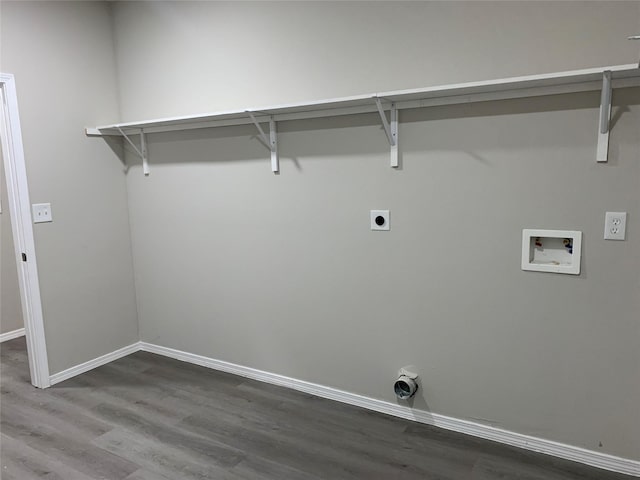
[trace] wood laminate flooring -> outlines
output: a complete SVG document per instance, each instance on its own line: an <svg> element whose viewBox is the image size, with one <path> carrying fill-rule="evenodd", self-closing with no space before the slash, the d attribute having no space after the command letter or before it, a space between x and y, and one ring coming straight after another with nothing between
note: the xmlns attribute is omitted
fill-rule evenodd
<svg viewBox="0 0 640 480"><path fill-rule="evenodd" d="M464 480L516 479L521 480L618 480L631 478L570 462L423 425L347 405L142 352L131 355L42 391L30 386L24 337L1 344L0 444L1 476L3 480L57 479L64 480L180 480L184 479L257 480L379 479Z"/></svg>

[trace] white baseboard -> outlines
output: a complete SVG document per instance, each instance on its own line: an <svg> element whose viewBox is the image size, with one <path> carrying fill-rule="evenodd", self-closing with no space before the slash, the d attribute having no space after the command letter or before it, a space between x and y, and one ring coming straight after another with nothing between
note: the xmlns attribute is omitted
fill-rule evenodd
<svg viewBox="0 0 640 480"><path fill-rule="evenodd" d="M20 337L25 335L25 328L22 328L15 330L1 334L0 335L0 343Z"/></svg>
<svg viewBox="0 0 640 480"><path fill-rule="evenodd" d="M137 351L144 351L260 381L289 388L333 400L402 418L477 437L581 463L614 472L640 477L640 461L618 457L562 443L509 431L474 422L416 409L297 379L178 350L144 342L138 342L50 376L50 381L52 385L73 377Z"/></svg>
<svg viewBox="0 0 640 480"><path fill-rule="evenodd" d="M497 428L473 422L415 409L317 384L198 355L140 341L140 350L157 354L198 365L260 381L293 389L325 398L414 421L536 452L542 453L611 471L640 477L640 461L622 458L578 447Z"/></svg>
<svg viewBox="0 0 640 480"><path fill-rule="evenodd" d="M136 352L140 350L140 342L135 343L130 345L80 364L52 375L50 377L50 384L53 385L86 372L93 369L128 355Z"/></svg>

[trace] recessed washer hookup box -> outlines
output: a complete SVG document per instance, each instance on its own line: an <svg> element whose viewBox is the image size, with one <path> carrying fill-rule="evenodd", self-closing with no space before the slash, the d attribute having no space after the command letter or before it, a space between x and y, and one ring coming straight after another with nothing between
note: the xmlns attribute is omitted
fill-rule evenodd
<svg viewBox="0 0 640 480"><path fill-rule="evenodd" d="M524 229L522 240L522 270L569 274L577 275L580 273L582 232L578 231L558 230Z"/></svg>

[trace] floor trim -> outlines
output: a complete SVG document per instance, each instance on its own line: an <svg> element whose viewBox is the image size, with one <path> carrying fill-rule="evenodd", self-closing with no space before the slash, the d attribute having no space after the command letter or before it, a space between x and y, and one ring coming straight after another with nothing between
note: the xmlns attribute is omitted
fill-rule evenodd
<svg viewBox="0 0 640 480"><path fill-rule="evenodd" d="M93 359L83 363L57 373L50 376L50 384L53 385L86 372L93 369L128 355L136 352L140 350L140 342L136 342L136 343L129 345L112 352Z"/></svg>
<svg viewBox="0 0 640 480"><path fill-rule="evenodd" d="M631 460L552 441L497 428L469 421L419 410L321 385L308 382L227 362L170 348L143 342L139 343L140 350L153 353L198 365L260 381L293 389L325 398L410 420L485 439L573 461L615 472L640 477L640 461Z"/></svg>
<svg viewBox="0 0 640 480"><path fill-rule="evenodd" d="M25 336L25 327L18 329L1 334L0 335L0 343L14 339L23 336Z"/></svg>
<svg viewBox="0 0 640 480"><path fill-rule="evenodd" d="M138 351L144 351L271 384L278 385L329 399L398 417L497 442L577 462L610 471L640 477L640 461L618 457L578 447L501 429L478 423L416 409L297 379L178 350L145 342L137 342L120 349L50 376L51 385L58 383Z"/></svg>

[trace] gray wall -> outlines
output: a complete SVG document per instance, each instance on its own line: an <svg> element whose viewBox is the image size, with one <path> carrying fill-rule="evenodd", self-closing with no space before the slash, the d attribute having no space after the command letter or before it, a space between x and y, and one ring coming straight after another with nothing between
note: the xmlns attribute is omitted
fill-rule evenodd
<svg viewBox="0 0 640 480"><path fill-rule="evenodd" d="M3 162L4 158L0 163L0 183L2 211L0 214L0 333L5 333L24 327L21 304L12 231ZM0 158L2 153L0 149Z"/></svg>
<svg viewBox="0 0 640 480"><path fill-rule="evenodd" d="M114 54L108 5L100 2L6 2L1 3L0 71L15 74L31 198L32 203L51 202L54 222L34 225L34 229L47 343L51 374L136 342L138 338L124 167L102 140L84 137L83 127L117 120L118 116Z"/></svg>
<svg viewBox="0 0 640 480"><path fill-rule="evenodd" d="M253 128L243 127L150 135L151 176L144 179L137 163L127 173L141 340L393 401L392 382L399 366L416 364L423 383L414 407L625 457L639 459L640 401L640 255L640 183L640 91L616 91L609 164L595 164L598 93L466 105L401 112L402 170L389 169L388 145L375 115L280 124L282 175L271 174L266 150L255 140ZM313 99L363 92L638 61L638 50L625 37L638 31L640 3L340 3L189 4L120 2L115 5L115 33L123 120ZM582 273L578 277L520 271L520 244L522 228L576 229L584 232ZM606 210L629 211L627 242L606 242L601 238ZM391 209L391 232L370 232L369 209Z"/></svg>
<svg viewBox="0 0 640 480"><path fill-rule="evenodd" d="M132 120L329 98L375 92L617 64L638 63L638 44L627 40L627 36L640 32L640 2L595 1L511 2L348 2L143 2L114 2L114 20L122 119Z"/></svg>

